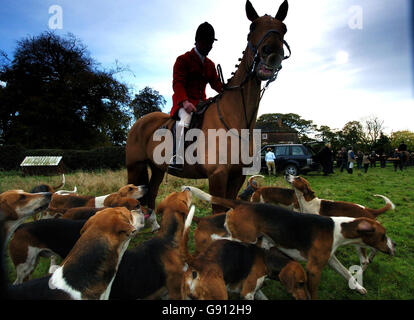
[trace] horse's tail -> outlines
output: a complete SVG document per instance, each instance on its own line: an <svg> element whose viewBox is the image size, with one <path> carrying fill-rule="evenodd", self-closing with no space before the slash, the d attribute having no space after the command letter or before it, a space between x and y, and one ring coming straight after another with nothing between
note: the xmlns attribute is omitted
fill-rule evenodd
<svg viewBox="0 0 414 320"><path fill-rule="evenodd" d="M395 208L395 206L391 201L391 200L384 196L383 195L375 194L374 196L383 198L386 203L384 207L379 209L375 209L367 208L366 209L373 214L373 215L377 217L379 215L391 209L392 210L396 209Z"/></svg>
<svg viewBox="0 0 414 320"><path fill-rule="evenodd" d="M229 208L234 208L240 204L244 202L243 201L237 200L232 200L213 196L197 188L190 186L182 186L182 190L186 189L184 188L189 188L191 191L193 195L202 200L210 202L210 203L220 205Z"/></svg>
<svg viewBox="0 0 414 320"><path fill-rule="evenodd" d="M256 183L256 186L253 182L254 178L259 177L264 178L264 176L262 175L255 175L251 176L248 180L248 183L253 190L256 191L258 188Z"/></svg>
<svg viewBox="0 0 414 320"><path fill-rule="evenodd" d="M193 256L189 253L188 248L188 243L190 227L193 219L195 210L195 206L193 205L192 205L186 218L184 228L183 235L180 242L179 249L180 256L183 262L189 264L187 265L191 265L193 261Z"/></svg>

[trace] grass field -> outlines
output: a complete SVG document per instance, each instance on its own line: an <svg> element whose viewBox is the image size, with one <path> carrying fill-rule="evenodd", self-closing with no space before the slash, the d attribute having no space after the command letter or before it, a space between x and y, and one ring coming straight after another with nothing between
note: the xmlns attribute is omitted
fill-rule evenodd
<svg viewBox="0 0 414 320"><path fill-rule="evenodd" d="M382 199L373 196L373 194L382 194L391 199L396 206L395 211L389 211L377 218L385 227L388 235L397 244L396 255L392 257L379 252L372 263L364 273L363 280L363 285L369 292L364 296L350 289L344 279L327 265L323 271L319 288L319 299L353 300L366 299L372 300L385 299L414 299L414 167L409 167L403 172L395 172L389 163L386 168L369 168L367 175L355 168L352 175L345 172L341 173L337 168L334 174L326 177L319 173L310 173L304 176L310 183L317 196L321 198L354 202L373 208L383 207L384 203ZM64 189L71 190L76 185L80 194L91 195L102 195L115 191L126 183L126 169L117 171L77 172L66 175L66 184ZM17 172L0 172L0 191L12 189L21 189L28 191L37 184L47 183L53 185L58 185L62 177L54 176L23 177ZM172 191L179 191L181 186L186 184L195 186L206 191L208 190L207 180L198 180L180 179L169 175L160 187L157 203ZM271 299L292 299L278 282L267 280L264 285L263 292ZM359 259L353 246L339 248L336 255L346 268L359 263ZM276 177L265 176L265 179L257 179L260 185L290 187L280 174ZM192 202L196 205L196 216L203 216L211 214L210 206L205 202L196 199ZM45 275L49 266L49 261L41 257L40 262L32 276L36 278ZM135 246L152 236L147 227L129 246ZM14 268L8 257L7 259L10 283L16 278ZM196 227L193 222L192 231Z"/></svg>

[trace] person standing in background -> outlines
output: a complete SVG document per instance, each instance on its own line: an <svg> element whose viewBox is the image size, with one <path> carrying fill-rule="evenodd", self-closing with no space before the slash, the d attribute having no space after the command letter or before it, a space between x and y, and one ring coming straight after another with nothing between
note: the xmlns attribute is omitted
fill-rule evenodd
<svg viewBox="0 0 414 320"><path fill-rule="evenodd" d="M333 159L333 154L331 148L331 144L326 142L325 146L315 157L316 160L319 161L322 166L324 174L322 175L326 176L331 173L333 173L333 162L332 157Z"/></svg>
<svg viewBox="0 0 414 320"><path fill-rule="evenodd" d="M395 149L393 156L394 160L394 170L396 173L398 166L400 169L400 171L403 171L403 163L401 151L400 153L398 149Z"/></svg>
<svg viewBox="0 0 414 320"><path fill-rule="evenodd" d="M358 149L356 157L357 167L358 169L362 169L362 166L364 154L359 150Z"/></svg>
<svg viewBox="0 0 414 320"><path fill-rule="evenodd" d="M265 155L265 161L268 169L268 173L270 176L272 171L275 176L276 176L275 159L276 158L274 153L273 153L271 148L267 148L267 151Z"/></svg>
<svg viewBox="0 0 414 320"><path fill-rule="evenodd" d="M370 158L371 164L371 168L374 167L376 167L376 161L378 156L374 150L371 153Z"/></svg>
<svg viewBox="0 0 414 320"><path fill-rule="evenodd" d="M367 153L366 152L363 156L363 160L362 161L364 168L364 173L367 173L367 171L369 167L370 163L369 154Z"/></svg>
<svg viewBox="0 0 414 320"><path fill-rule="evenodd" d="M353 168L355 161L355 157L352 146L349 149L348 154L347 161L348 159L347 165L348 173L351 174L353 173Z"/></svg>
<svg viewBox="0 0 414 320"><path fill-rule="evenodd" d="M342 147L341 150L339 159L341 164L340 167L340 172L343 172L344 169L347 168L347 159L348 157L347 152L345 147Z"/></svg>
<svg viewBox="0 0 414 320"><path fill-rule="evenodd" d="M386 166L386 161L387 157L385 153L384 151L380 157L380 166L381 168L385 168Z"/></svg>

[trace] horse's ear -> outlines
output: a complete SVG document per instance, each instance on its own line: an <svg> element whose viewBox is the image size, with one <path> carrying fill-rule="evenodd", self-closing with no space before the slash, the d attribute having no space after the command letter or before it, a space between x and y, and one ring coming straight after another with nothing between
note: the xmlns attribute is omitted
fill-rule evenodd
<svg viewBox="0 0 414 320"><path fill-rule="evenodd" d="M251 21L253 21L260 17L259 16L253 6L249 0L247 0L245 8L246 8L246 12L247 18Z"/></svg>
<svg viewBox="0 0 414 320"><path fill-rule="evenodd" d="M277 20L282 21L286 18L288 10L289 5L287 0L283 0L285 1L281 4L275 17Z"/></svg>

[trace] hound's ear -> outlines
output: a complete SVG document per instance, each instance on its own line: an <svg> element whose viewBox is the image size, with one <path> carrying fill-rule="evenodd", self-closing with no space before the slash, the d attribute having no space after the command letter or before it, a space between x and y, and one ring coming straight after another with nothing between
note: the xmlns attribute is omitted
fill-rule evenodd
<svg viewBox="0 0 414 320"><path fill-rule="evenodd" d="M253 6L249 0L247 0L245 8L246 8L246 12L247 18L251 21L253 21L260 17L259 16Z"/></svg>
<svg viewBox="0 0 414 320"><path fill-rule="evenodd" d="M307 185L304 185L303 187L298 190L301 190L304 196L306 196L311 195L312 191Z"/></svg>
<svg viewBox="0 0 414 320"><path fill-rule="evenodd" d="M5 200L0 200L0 208L3 212L4 217L5 215L6 220L16 220L19 218L15 210L9 205L7 203Z"/></svg>
<svg viewBox="0 0 414 320"><path fill-rule="evenodd" d="M89 228L89 226L95 221L96 213L95 215L89 218L83 226L80 231L81 236L85 231L85 230Z"/></svg>
<svg viewBox="0 0 414 320"><path fill-rule="evenodd" d="M137 229L132 225L129 223L122 221L117 224L117 230L118 234L120 234L124 233L127 237L131 237L137 233Z"/></svg>
<svg viewBox="0 0 414 320"><path fill-rule="evenodd" d="M357 231L360 234L366 234L370 233L375 232L375 228L372 225L372 224L367 221L363 220L358 224Z"/></svg>
<svg viewBox="0 0 414 320"><path fill-rule="evenodd" d="M286 18L288 11L288 6L289 8L288 2L287 0L283 0L285 1L281 4L275 17L278 20L282 21Z"/></svg>
<svg viewBox="0 0 414 320"><path fill-rule="evenodd" d="M158 215L162 215L165 209L165 205L162 203L161 203L156 207L155 212Z"/></svg>
<svg viewBox="0 0 414 320"><path fill-rule="evenodd" d="M289 267L285 266L280 272L279 275L279 279L282 285L286 288L289 293L292 293L294 289L294 278L290 271Z"/></svg>

